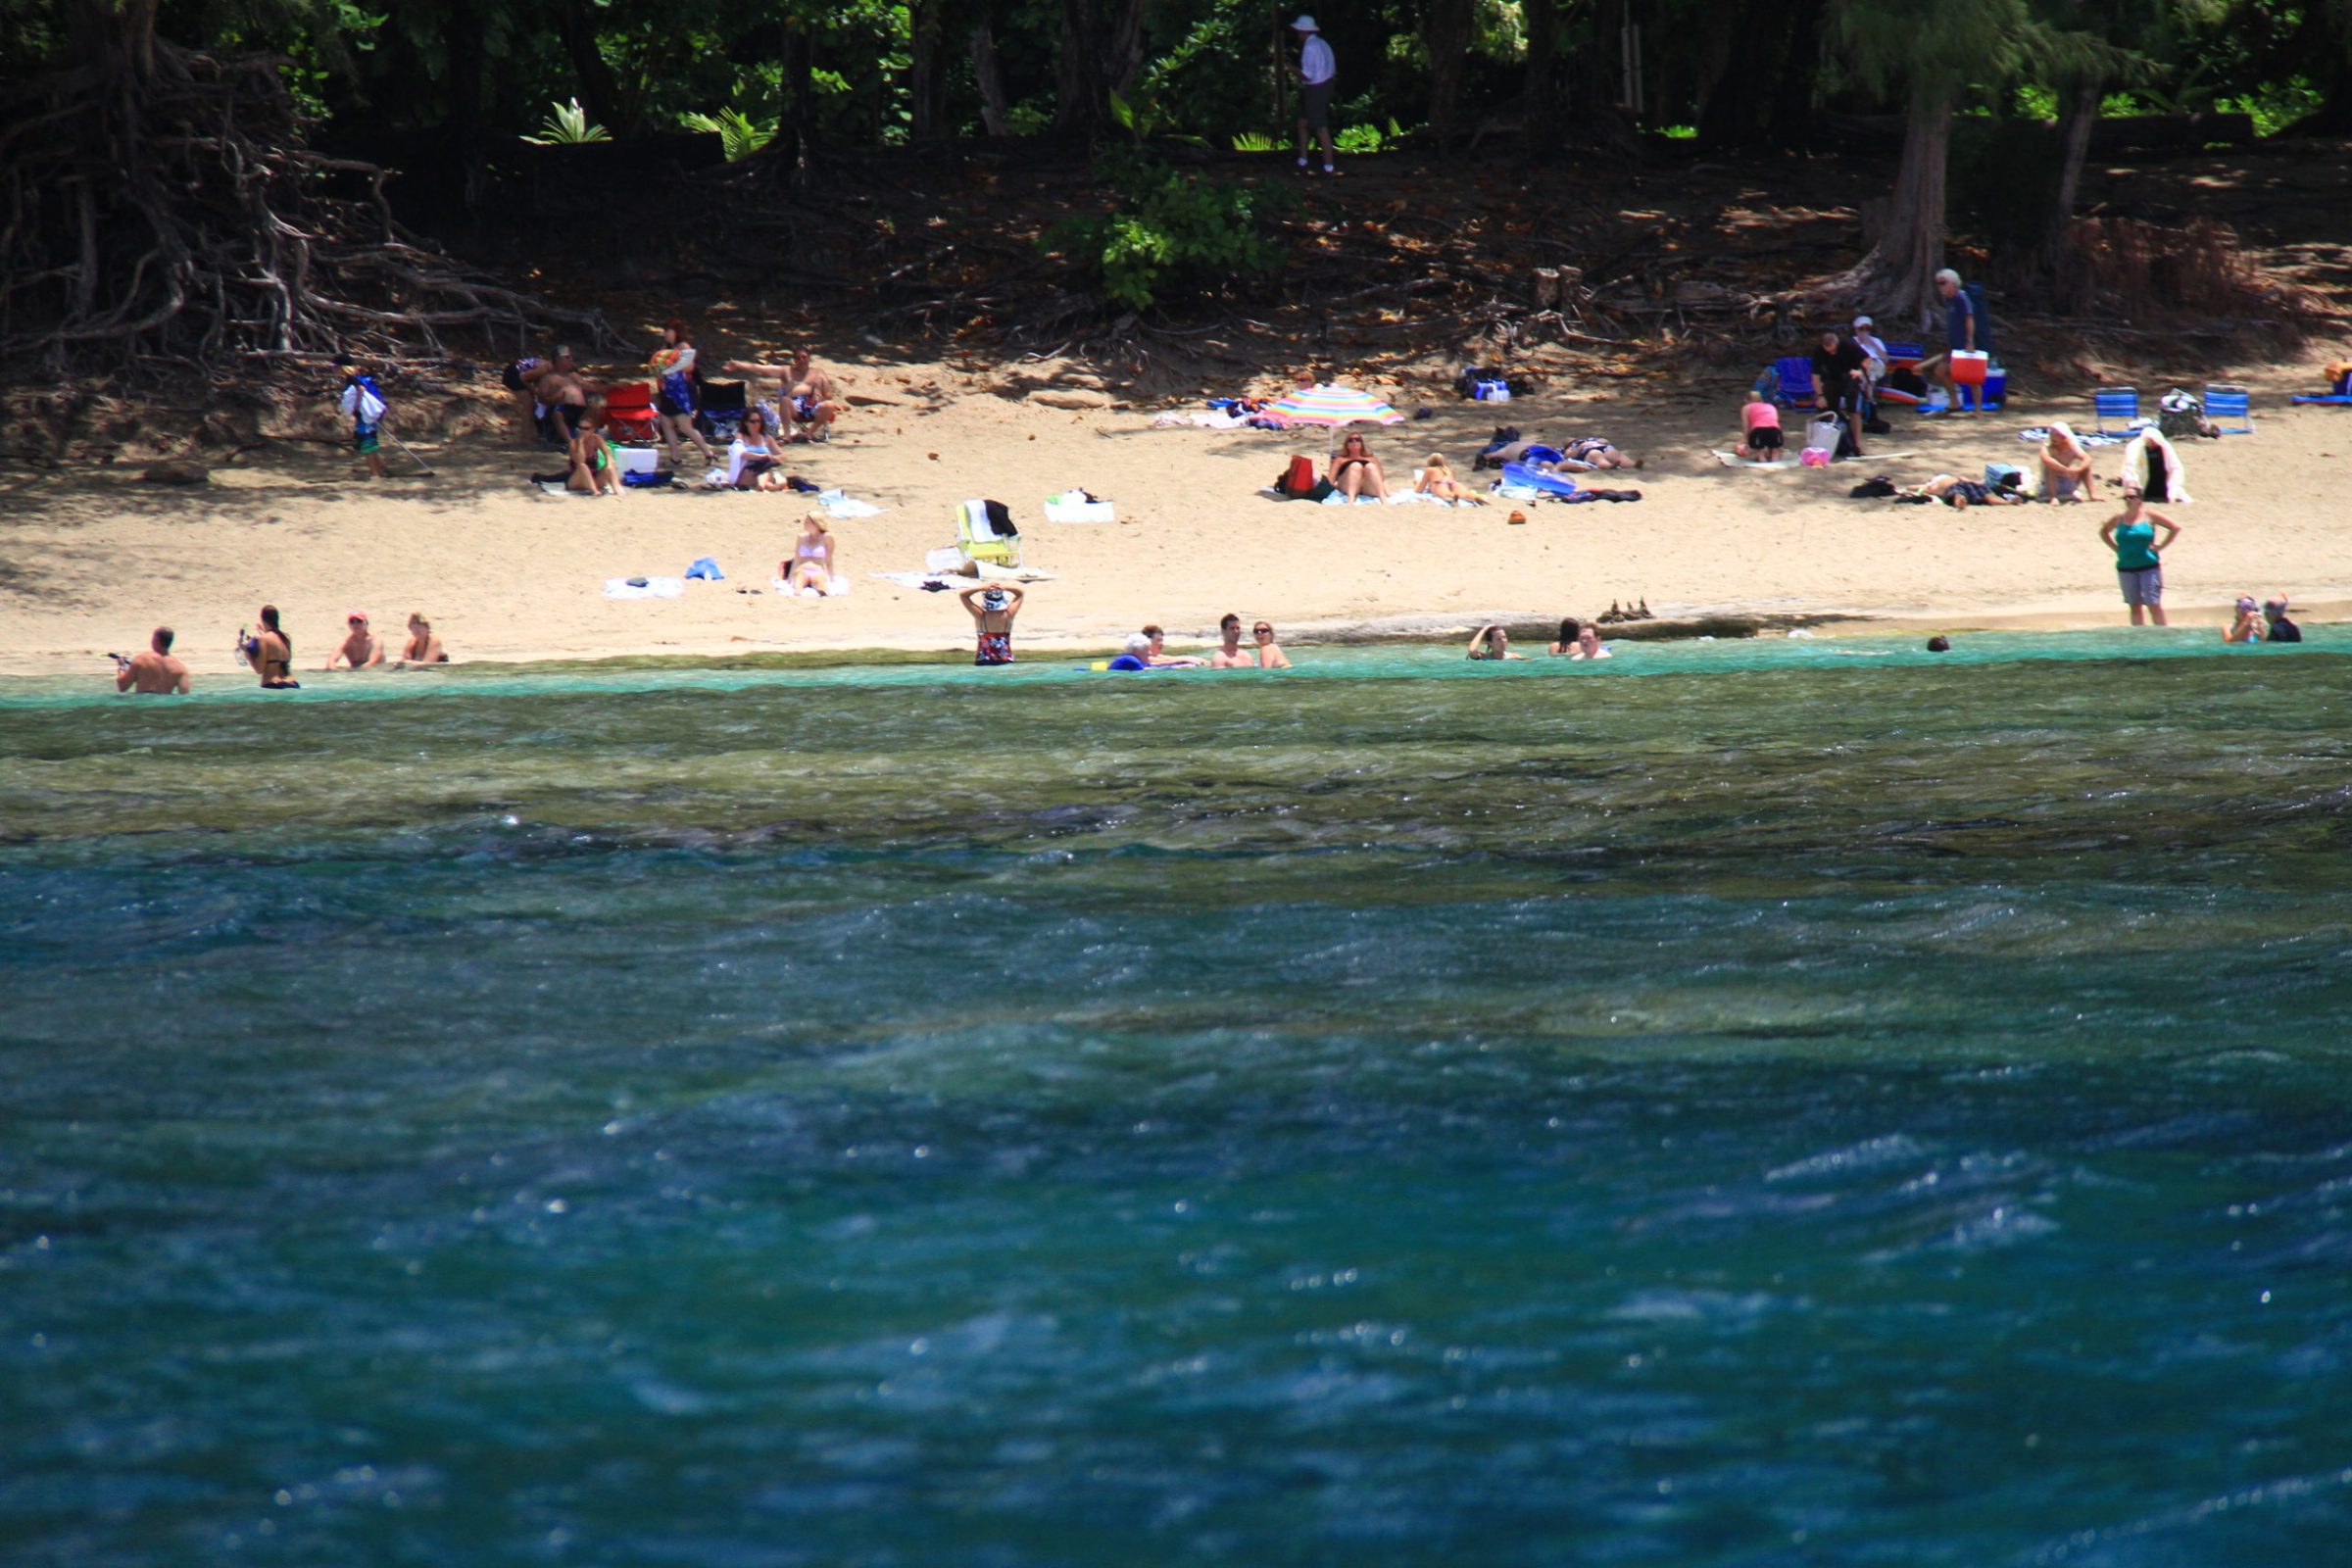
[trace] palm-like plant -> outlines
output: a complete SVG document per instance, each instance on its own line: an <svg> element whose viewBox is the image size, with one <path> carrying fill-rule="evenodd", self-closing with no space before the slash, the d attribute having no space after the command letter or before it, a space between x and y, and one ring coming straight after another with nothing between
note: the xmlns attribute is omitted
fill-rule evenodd
<svg viewBox="0 0 2352 1568"><path fill-rule="evenodd" d="M713 116L696 112L682 115L679 122L689 130L721 136L724 159L731 163L749 158L768 145L778 131L778 120L756 121L738 110L726 107Z"/></svg>
<svg viewBox="0 0 2352 1568"><path fill-rule="evenodd" d="M612 138L603 126L590 121L587 113L575 97L566 104L555 105L543 127L544 135L523 137L526 142L541 146L569 145L609 142Z"/></svg>

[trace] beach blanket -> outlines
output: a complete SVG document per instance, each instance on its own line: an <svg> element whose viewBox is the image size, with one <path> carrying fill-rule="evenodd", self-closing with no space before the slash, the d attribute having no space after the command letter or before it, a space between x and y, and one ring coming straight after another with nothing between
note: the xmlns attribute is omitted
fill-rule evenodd
<svg viewBox="0 0 2352 1568"><path fill-rule="evenodd" d="M829 587L821 594L811 594L807 590L788 585L782 578L771 578L771 588L777 594L784 597L840 597L849 595L851 584L846 575L836 573L829 576ZM901 574L919 576L923 574Z"/></svg>
<svg viewBox="0 0 2352 1568"><path fill-rule="evenodd" d="M1030 568L1007 568L981 563L979 579L960 573L921 571L872 572L870 576L902 586L921 589L936 586L958 591L975 586L977 581L993 580L1030 583L1055 580L1054 574Z"/></svg>
<svg viewBox="0 0 2352 1568"><path fill-rule="evenodd" d="M1576 493L1578 487L1574 481L1563 475L1545 471L1518 463L1506 463L1502 470L1504 484L1521 486L1546 495L1570 495Z"/></svg>
<svg viewBox="0 0 2352 1568"><path fill-rule="evenodd" d="M2076 440L2085 449L2125 444L2131 438L2120 435L2076 431ZM2050 432L2047 427L2036 426L2024 428L2020 433L2020 439L2027 442L2039 443L2047 439Z"/></svg>
<svg viewBox="0 0 2352 1568"><path fill-rule="evenodd" d="M1206 413L1186 413L1164 412L1154 416L1152 422L1152 428L1192 427L1224 430L1243 428L1251 421L1246 416L1220 410Z"/></svg>
<svg viewBox="0 0 2352 1568"><path fill-rule="evenodd" d="M681 597L684 592L684 581L676 577L650 577L641 581L619 578L606 580L603 597L617 600L632 600Z"/></svg>
<svg viewBox="0 0 2352 1568"><path fill-rule="evenodd" d="M1441 498L1407 490L1392 491L1386 498L1363 496L1352 498L1352 504L1362 505L1377 504L1396 505L1429 503L1452 506ZM1351 499L1337 491L1323 499L1321 504L1327 506L1340 506L1351 504Z"/></svg>
<svg viewBox="0 0 2352 1568"><path fill-rule="evenodd" d="M1801 466L1797 458L1789 457L1762 462L1749 462L1734 451L1711 448L1711 455L1724 466L1744 469L1778 470L1794 468Z"/></svg>
<svg viewBox="0 0 2352 1568"><path fill-rule="evenodd" d="M1042 506L1046 521L1057 523L1106 523L1116 521L1115 507L1112 502L1094 500L1082 489L1047 497Z"/></svg>
<svg viewBox="0 0 2352 1568"><path fill-rule="evenodd" d="M849 496L838 487L819 492L818 501L828 514L835 518L858 518L881 514L884 509Z"/></svg>

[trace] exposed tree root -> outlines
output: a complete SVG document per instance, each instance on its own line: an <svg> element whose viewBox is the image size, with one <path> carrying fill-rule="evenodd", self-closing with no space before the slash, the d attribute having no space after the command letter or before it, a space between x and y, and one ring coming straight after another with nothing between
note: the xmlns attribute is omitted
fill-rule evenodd
<svg viewBox="0 0 2352 1568"><path fill-rule="evenodd" d="M78 67L28 82L0 103L0 360L42 362L52 372L118 371L134 379L192 368L209 377L235 374L256 360L315 358L344 350L381 359L449 358L450 340L524 344L560 326L601 345L612 336L598 315L564 310L466 271L393 221L381 169L311 151L297 108L270 57L217 58L147 38L140 44L91 50Z"/></svg>

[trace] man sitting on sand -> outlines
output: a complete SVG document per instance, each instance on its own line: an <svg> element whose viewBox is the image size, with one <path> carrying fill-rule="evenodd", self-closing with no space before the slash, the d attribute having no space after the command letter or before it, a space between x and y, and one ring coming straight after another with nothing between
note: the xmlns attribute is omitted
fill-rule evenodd
<svg viewBox="0 0 2352 1568"><path fill-rule="evenodd" d="M963 590L958 599L974 619L976 639L974 665L984 666L1009 665L1015 662L1009 640L1013 624L1026 596L1019 586L992 584Z"/></svg>
<svg viewBox="0 0 2352 1568"><path fill-rule="evenodd" d="M572 368L573 361L568 349L559 349L553 365L536 379L533 390L539 406L547 410L549 435L562 439L574 466L584 463L580 435L587 416L588 390L584 379Z"/></svg>
<svg viewBox="0 0 2352 1568"><path fill-rule="evenodd" d="M144 695L187 695L192 687L186 665L170 653L176 633L169 626L159 626L152 632L150 649L126 659L116 655L118 693L128 691Z"/></svg>
<svg viewBox="0 0 2352 1568"><path fill-rule="evenodd" d="M407 622L409 637L401 659L395 667L405 667L447 663L451 661L442 643L421 612L412 612Z"/></svg>
<svg viewBox="0 0 2352 1568"><path fill-rule="evenodd" d="M385 660L385 650L381 641L371 634L367 613L353 611L347 616L348 633L322 667L330 672L340 669L358 670L380 665Z"/></svg>
<svg viewBox="0 0 2352 1568"><path fill-rule="evenodd" d="M808 348L797 348L789 364L779 365L740 360L727 361L723 368L732 373L776 377L779 383L778 412L787 428L782 438L793 442L829 440L831 425L844 410L831 377L814 363Z"/></svg>

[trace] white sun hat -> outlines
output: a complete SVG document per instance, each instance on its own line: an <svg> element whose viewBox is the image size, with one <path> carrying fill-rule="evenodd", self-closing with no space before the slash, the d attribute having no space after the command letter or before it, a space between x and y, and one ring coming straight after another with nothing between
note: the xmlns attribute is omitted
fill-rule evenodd
<svg viewBox="0 0 2352 1568"><path fill-rule="evenodd" d="M1319 29L1312 16L1307 14L1301 14L1290 24L1290 28L1295 31L1315 32Z"/></svg>

